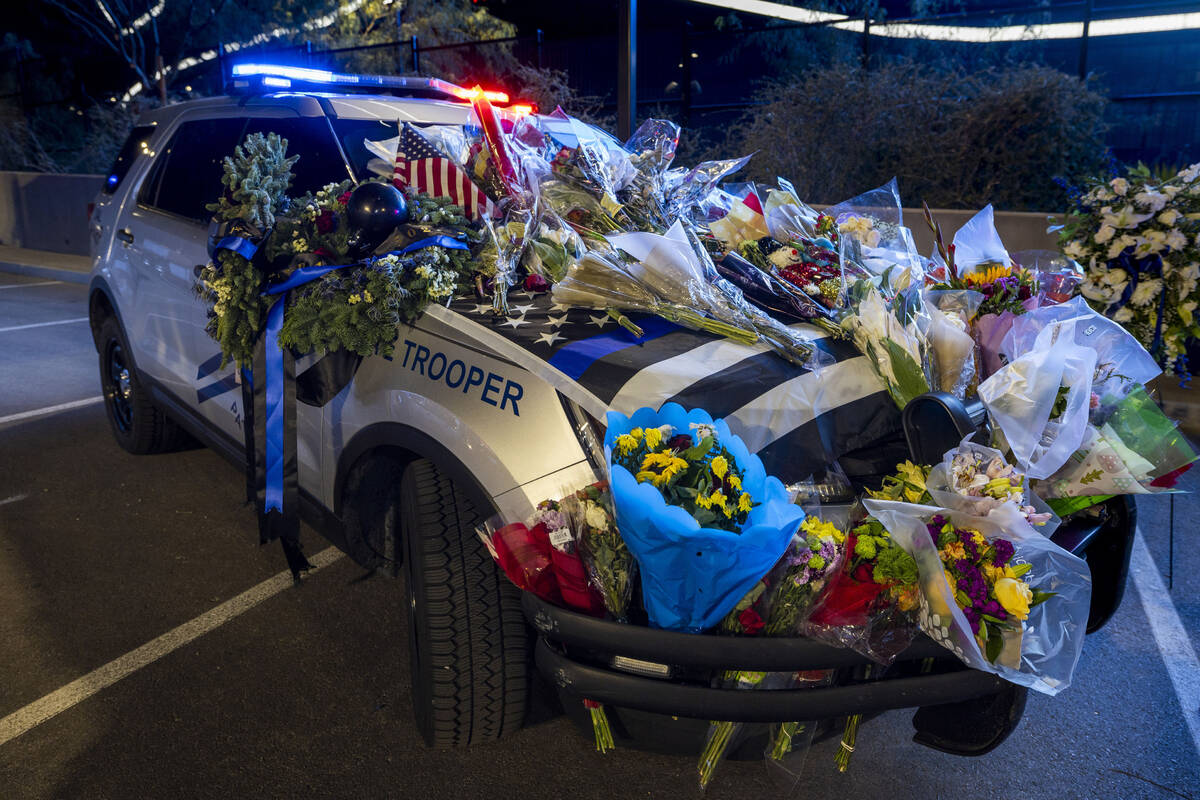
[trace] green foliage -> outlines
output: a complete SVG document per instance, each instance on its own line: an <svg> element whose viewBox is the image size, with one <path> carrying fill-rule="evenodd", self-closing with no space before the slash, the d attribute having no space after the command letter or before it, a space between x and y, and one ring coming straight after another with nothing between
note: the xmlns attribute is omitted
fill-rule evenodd
<svg viewBox="0 0 1200 800"><path fill-rule="evenodd" d="M292 167L300 156L286 157L287 140L274 133L267 134L253 133L246 137L243 143L235 148L234 155L223 160L223 174L221 182L226 189L225 196L205 207L223 221L239 219L261 230L274 227L276 213L285 206L287 190L293 180Z"/></svg>
<svg viewBox="0 0 1200 800"><path fill-rule="evenodd" d="M1065 193L1052 182L1058 176L1071 178L1097 171L1103 150L1105 98L1074 77L1042 66L996 67L971 73L956 65L903 62L879 64L866 71L854 63L828 63L815 66L795 78L770 82L755 94L756 105L729 131L724 152L758 152L750 164L748 178L773 183L777 175L791 178L801 195L817 202L837 202L897 175L904 196L914 203L922 199L937 207L979 207L989 202L1002 209L1054 210L1065 206Z"/></svg>

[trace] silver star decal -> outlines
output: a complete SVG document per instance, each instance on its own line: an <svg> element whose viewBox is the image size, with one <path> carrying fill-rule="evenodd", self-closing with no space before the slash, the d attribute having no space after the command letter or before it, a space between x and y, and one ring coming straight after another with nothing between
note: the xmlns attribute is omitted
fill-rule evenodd
<svg viewBox="0 0 1200 800"><path fill-rule="evenodd" d="M542 324L554 327L558 327L566 323L567 317L565 313L558 317L551 316Z"/></svg>
<svg viewBox="0 0 1200 800"><path fill-rule="evenodd" d="M489 313L493 310L493 306L490 304L476 304L473 313L478 314L484 314Z"/></svg>
<svg viewBox="0 0 1200 800"><path fill-rule="evenodd" d="M553 303L550 308L549 311L565 312L569 310L571 306L563 304L557 303Z"/></svg>
<svg viewBox="0 0 1200 800"><path fill-rule="evenodd" d="M522 317L535 307L534 304L526 304L522 305L515 305L511 306L514 312L522 316Z"/></svg>
<svg viewBox="0 0 1200 800"><path fill-rule="evenodd" d="M545 343L548 345L552 346L556 340L567 338L554 331L551 332L539 334L539 338L536 343Z"/></svg>
<svg viewBox="0 0 1200 800"><path fill-rule="evenodd" d="M602 329L608 324L613 322L612 318L607 315L593 316L589 314L589 318L592 324Z"/></svg>
<svg viewBox="0 0 1200 800"><path fill-rule="evenodd" d="M501 324L506 325L513 327L515 329L521 325L526 324L525 320L523 313L520 317L511 317L505 322Z"/></svg>

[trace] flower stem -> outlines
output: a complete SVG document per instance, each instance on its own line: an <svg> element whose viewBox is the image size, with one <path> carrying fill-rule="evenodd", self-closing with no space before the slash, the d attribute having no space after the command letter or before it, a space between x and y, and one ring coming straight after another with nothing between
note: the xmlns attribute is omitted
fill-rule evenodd
<svg viewBox="0 0 1200 800"><path fill-rule="evenodd" d="M793 748L793 737L804 730L804 726L797 722L781 723L773 739L774 744L770 756L775 760L782 760Z"/></svg>
<svg viewBox="0 0 1200 800"><path fill-rule="evenodd" d="M712 721L710 725L709 735L698 764L698 772L699 782L701 790L706 789L713 777L717 766L723 758L734 731L734 723L727 721Z"/></svg>
<svg viewBox="0 0 1200 800"><path fill-rule="evenodd" d="M603 754L615 747L611 729L603 704L585 699L584 706L589 709L593 726L597 751Z"/></svg>
<svg viewBox="0 0 1200 800"><path fill-rule="evenodd" d="M621 326L638 338L644 337L644 330L634 323L625 315L615 308L609 308L607 311L608 316L615 320Z"/></svg>
<svg viewBox="0 0 1200 800"><path fill-rule="evenodd" d="M861 721L861 714L856 714L848 717L842 739L838 750L835 756L835 762L839 771L845 773L848 769L850 760L855 748L858 728ZM866 666L863 678L870 678L871 666Z"/></svg>

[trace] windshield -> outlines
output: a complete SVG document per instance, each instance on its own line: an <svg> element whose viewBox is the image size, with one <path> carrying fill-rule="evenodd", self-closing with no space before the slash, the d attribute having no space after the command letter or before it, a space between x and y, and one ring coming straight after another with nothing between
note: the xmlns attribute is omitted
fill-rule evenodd
<svg viewBox="0 0 1200 800"><path fill-rule="evenodd" d="M362 179L372 176L392 176L394 169L394 158L399 134L398 121L362 120L340 118L332 120L333 127L357 176ZM468 125L411 123L436 147L458 163L466 163L469 147L469 141L477 136ZM568 121L545 117L540 117L541 128L551 135L557 143L565 147L576 147L578 142ZM620 142L610 134L598 128L588 126L605 146L615 151L624 152Z"/></svg>

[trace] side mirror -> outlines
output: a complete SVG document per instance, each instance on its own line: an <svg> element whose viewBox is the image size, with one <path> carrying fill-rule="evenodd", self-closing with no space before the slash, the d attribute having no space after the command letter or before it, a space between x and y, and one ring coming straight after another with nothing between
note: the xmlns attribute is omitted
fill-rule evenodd
<svg viewBox="0 0 1200 800"><path fill-rule="evenodd" d="M929 465L939 463L947 451L956 446L965 436L972 435L982 443L986 443L985 433L986 411L981 401L974 397L964 401L946 392L930 392L915 398L903 409L902 417L905 434L911 457L916 463Z"/></svg>

